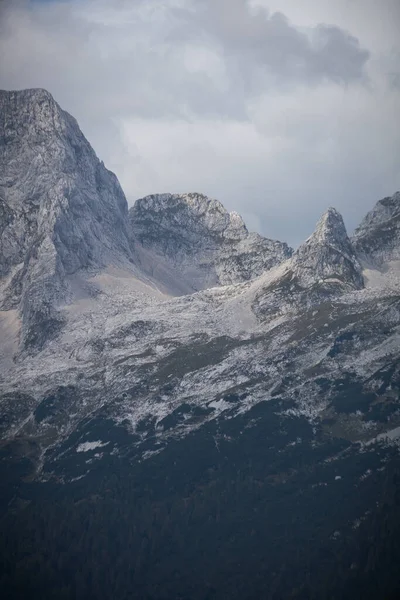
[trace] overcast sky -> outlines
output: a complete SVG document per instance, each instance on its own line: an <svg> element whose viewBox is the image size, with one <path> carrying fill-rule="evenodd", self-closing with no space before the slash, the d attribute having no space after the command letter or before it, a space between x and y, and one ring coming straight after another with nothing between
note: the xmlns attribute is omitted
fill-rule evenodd
<svg viewBox="0 0 400 600"><path fill-rule="evenodd" d="M311 233L320 214L331 204L341 211L350 231L377 200L400 189L400 0L185 0L0 0L0 87L6 90L41 86L49 90L62 107L74 115L100 158L117 174L130 204L137 198L150 193L198 191L220 199L228 209L242 213L249 228L296 245Z"/></svg>

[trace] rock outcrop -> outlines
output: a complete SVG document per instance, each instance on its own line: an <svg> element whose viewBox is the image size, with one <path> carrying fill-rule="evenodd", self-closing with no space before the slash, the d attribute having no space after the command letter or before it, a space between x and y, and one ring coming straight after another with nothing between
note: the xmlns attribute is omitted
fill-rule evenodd
<svg viewBox="0 0 400 600"><path fill-rule="evenodd" d="M393 196L385 198L377 202L375 206L364 218L356 230L353 237L353 244L356 251L362 260L369 264L380 266L387 262L396 260L400 260L400 192L396 192Z"/></svg>
<svg viewBox="0 0 400 600"><path fill-rule="evenodd" d="M293 271L300 285L306 287L313 285L334 285L344 290L349 289L362 289L363 283L362 270L346 231L342 216L335 208L329 208L320 219L313 234L300 246L293 256Z"/></svg>
<svg viewBox="0 0 400 600"><path fill-rule="evenodd" d="M249 233L241 217L235 212L228 212L220 202L197 193L187 194L156 194L138 200L130 210L130 219L136 254L143 270L162 283L166 289L176 293L187 293L215 286L241 282L252 279L286 259L293 253L286 243L267 239L255 233Z"/></svg>

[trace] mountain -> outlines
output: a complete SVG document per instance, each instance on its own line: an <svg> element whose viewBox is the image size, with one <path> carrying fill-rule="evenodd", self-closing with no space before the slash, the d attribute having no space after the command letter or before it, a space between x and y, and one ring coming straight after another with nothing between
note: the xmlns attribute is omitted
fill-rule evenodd
<svg viewBox="0 0 400 600"><path fill-rule="evenodd" d="M129 212L135 248L142 269L153 277L167 289L181 293L189 293L207 288L250 280L283 261L292 254L292 250L284 243L267 239L255 233L249 233L240 215L234 212L228 213L220 202L197 193L181 194L163 194L153 195L137 200Z"/></svg>
<svg viewBox="0 0 400 600"><path fill-rule="evenodd" d="M63 322L55 309L71 292L71 280L82 270L93 270L111 263L125 265L131 258L126 199L115 176L104 167L81 132L75 119L61 109L48 92L39 89L16 92L0 92L1 131L0 136L0 200L1 232L0 271L1 278L0 303L2 310L21 308L23 345L40 347L49 336L55 335Z"/></svg>
<svg viewBox="0 0 400 600"><path fill-rule="evenodd" d="M355 248L357 252L366 262L380 266L388 262L396 260L400 260L400 192L396 192L393 196L384 198L378 202L372 210L368 213L354 233L353 242Z"/></svg>
<svg viewBox="0 0 400 600"><path fill-rule="evenodd" d="M162 599L278 598L314 599L397 598L400 587L398 572L400 522L398 509L400 417L400 273L397 262L398 193L389 201L380 201L349 240L341 215L332 207L322 216L311 236L293 253L286 245L249 233L239 215L227 212L220 203L198 194L148 196L129 209L115 177L99 162L75 123L44 91L2 92L1 283L0 342L0 564L0 585L7 598Z"/></svg>
<svg viewBox="0 0 400 600"><path fill-rule="evenodd" d="M343 293L362 289L364 284L361 266L346 231L342 216L334 208L329 208L319 221L313 234L296 250L291 259L285 262L272 278L268 276L266 283L261 285L254 299L253 309L260 318L266 318L271 315L313 306Z"/></svg>
<svg viewBox="0 0 400 600"><path fill-rule="evenodd" d="M62 110L47 91L39 89L14 92L0 91L1 126L0 183L0 310L19 309L22 316L21 343L23 349L40 348L63 327L64 318L59 308L75 299L98 292L87 282L93 275L107 269L121 269L134 275L139 282L175 295L223 283L242 281L256 276L290 254L288 245L267 240L256 234L249 234L239 215L228 214L219 202L197 195L175 196L171 195L155 196L137 201L129 216L126 199L117 179L96 156L74 118ZM162 221L158 222L157 215L162 215Z"/></svg>
<svg viewBox="0 0 400 600"><path fill-rule="evenodd" d="M324 286L334 284L340 291L355 290L363 288L362 270L346 231L342 216L334 208L329 208L319 221L314 232L300 247L295 253L293 271L300 285L320 284Z"/></svg>

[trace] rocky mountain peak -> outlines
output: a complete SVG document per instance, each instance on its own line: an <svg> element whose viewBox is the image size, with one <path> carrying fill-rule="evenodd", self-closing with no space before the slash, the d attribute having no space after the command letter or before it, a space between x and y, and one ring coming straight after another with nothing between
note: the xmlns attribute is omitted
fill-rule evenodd
<svg viewBox="0 0 400 600"><path fill-rule="evenodd" d="M20 136L28 133L32 136L39 136L52 131L58 131L59 133L65 130L65 113L55 101L51 94L45 90L39 88L16 91L10 91L0 90L0 98L2 129L2 136L9 140L15 138L20 138Z"/></svg>
<svg viewBox="0 0 400 600"><path fill-rule="evenodd" d="M264 238L258 235L249 233L240 215L235 212L228 212L219 201L197 193L184 194L156 194L137 200L134 206L129 211L132 236L135 246L135 258L143 270L163 285L164 289L175 294L187 293L206 288L249 280L259 275L289 257L292 251L286 244Z"/></svg>
<svg viewBox="0 0 400 600"><path fill-rule="evenodd" d="M115 176L104 167L80 130L76 120L60 108L49 93L41 89L17 91L0 91L0 102L0 309L19 308L23 318L22 343L34 345L48 328L44 321L51 323L51 330L57 330L56 322L53 318L54 307L69 294L67 279L82 270L97 269L111 263L126 263L131 259L126 200Z"/></svg>
<svg viewBox="0 0 400 600"><path fill-rule="evenodd" d="M330 245L337 246L346 245L348 242L348 237L342 215L333 207L329 207L318 221L315 229L311 236L305 242L308 246L313 245L329 244Z"/></svg>
<svg viewBox="0 0 400 600"><path fill-rule="evenodd" d="M210 243L204 237L194 239L192 235L201 234L207 238L222 237L240 239L248 235L247 229L241 217L236 212L229 213L219 201L198 193L186 193L182 194L155 194L137 200L130 212L132 222L135 222L135 228L138 229L144 216L147 224L147 215L153 215L160 228L172 228L181 236L190 237L196 246ZM183 225L187 231L180 231Z"/></svg>
<svg viewBox="0 0 400 600"><path fill-rule="evenodd" d="M386 262L400 259L400 192L396 192L393 196L379 200L372 210L367 214L355 231L353 238L353 244L357 252L364 261L368 263L374 263L381 267Z"/></svg>
<svg viewBox="0 0 400 600"><path fill-rule="evenodd" d="M364 230L369 226L372 227L376 225L390 220L400 214L400 191L396 191L392 196L384 198L378 201L372 210L368 212L356 230L356 232L360 232Z"/></svg>
<svg viewBox="0 0 400 600"><path fill-rule="evenodd" d="M293 267L299 281L304 285L328 283L358 289L363 288L363 278L361 272L361 267L357 259L346 230L342 216L335 208L329 208L320 218L312 235L298 248L293 257Z"/></svg>
<svg viewBox="0 0 400 600"><path fill-rule="evenodd" d="M278 312L294 311L301 310L306 306L316 305L329 298L335 297L349 291L362 289L364 285L362 269L347 233L342 216L336 209L330 207L320 218L312 235L296 250L291 258L271 275L258 289L253 302L253 309L258 318L265 319Z"/></svg>

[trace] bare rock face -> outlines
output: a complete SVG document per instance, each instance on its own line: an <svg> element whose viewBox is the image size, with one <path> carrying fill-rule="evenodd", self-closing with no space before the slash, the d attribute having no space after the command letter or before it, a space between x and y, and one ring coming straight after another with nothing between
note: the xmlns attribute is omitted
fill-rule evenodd
<svg viewBox="0 0 400 600"><path fill-rule="evenodd" d="M352 240L356 251L364 261L380 266L389 261L400 260L400 192L396 192L393 196L385 198L377 202L374 208L367 214L358 227L355 232Z"/></svg>
<svg viewBox="0 0 400 600"><path fill-rule="evenodd" d="M333 208L329 208L320 219L313 234L300 246L293 256L293 270L298 279L300 285L306 286L312 284L336 284L344 289L361 289L363 285L363 278L361 272L361 268L347 234L343 219L339 212Z"/></svg>
<svg viewBox="0 0 400 600"><path fill-rule="evenodd" d="M249 233L240 215L234 212L228 213L220 202L197 193L181 194L158 194L139 199L130 210L130 220L136 255L143 269L163 284L166 289L175 293L187 293L215 286L241 282L252 279L291 256L292 250L284 243L267 239L255 233Z"/></svg>
<svg viewBox="0 0 400 600"><path fill-rule="evenodd" d="M0 91L0 308L4 310L20 307L22 315L22 341L24 346L41 346L46 338L57 331L61 321L54 308L69 294L66 278L81 270L95 269L110 263L126 262L131 258L129 236L127 225L127 205L125 197L114 174L108 171L98 159L74 118L60 108L49 93L40 89L20 91Z"/></svg>
<svg viewBox="0 0 400 600"><path fill-rule="evenodd" d="M265 318L279 311L296 310L314 305L344 293L362 289L364 285L362 268L347 234L343 219L336 209L330 207L320 219L313 234L296 250L291 259L286 262L278 272L261 287L256 296L253 308L258 317Z"/></svg>

